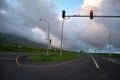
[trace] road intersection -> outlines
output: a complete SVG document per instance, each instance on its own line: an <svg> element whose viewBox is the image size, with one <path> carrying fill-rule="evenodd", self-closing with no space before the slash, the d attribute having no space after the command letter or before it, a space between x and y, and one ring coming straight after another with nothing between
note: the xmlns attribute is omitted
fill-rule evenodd
<svg viewBox="0 0 120 80"><path fill-rule="evenodd" d="M51 63L51 62L42 63L38 62L34 63L35 62L29 62L22 60L23 62L19 61L19 57L17 56L25 56L25 54L9 53L0 53L0 80L120 80L120 64L116 64L120 62L119 58L118 60L110 58L103 57L94 55L85 54L82 56L78 58L72 60L60 62L55 62ZM99 67L98 69L97 67L98 65ZM96 65L97 63L97 66Z"/></svg>

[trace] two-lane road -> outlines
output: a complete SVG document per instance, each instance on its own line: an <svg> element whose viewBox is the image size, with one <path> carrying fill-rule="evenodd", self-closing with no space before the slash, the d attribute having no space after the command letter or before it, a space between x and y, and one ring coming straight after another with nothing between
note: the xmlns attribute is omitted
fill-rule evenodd
<svg viewBox="0 0 120 80"><path fill-rule="evenodd" d="M96 60L100 67L100 69L103 75L104 80L120 80L120 59L118 60L119 59L115 59L104 57L98 56L94 56L95 60Z"/></svg>
<svg viewBox="0 0 120 80"><path fill-rule="evenodd" d="M7 55L6 53L4 56L4 54L0 53L0 80L120 80L120 76L119 78L120 72L120 65L118 64L112 63L114 62L109 61L109 59L103 57L91 55L86 54L78 58L68 62L62 65L49 67L49 64L48 67L40 67L40 65L28 66L22 66L23 65L21 62L21 66L20 66L17 65L15 60L18 55L16 54L12 54L8 56ZM95 63L91 57L91 56L93 57L100 68L99 69L97 68L96 67ZM7 60L8 59L4 60L4 59L2 60L3 56L5 58L5 55L7 56L6 58L10 58ZM14 60L9 60L11 57ZM25 64L27 65L27 63Z"/></svg>

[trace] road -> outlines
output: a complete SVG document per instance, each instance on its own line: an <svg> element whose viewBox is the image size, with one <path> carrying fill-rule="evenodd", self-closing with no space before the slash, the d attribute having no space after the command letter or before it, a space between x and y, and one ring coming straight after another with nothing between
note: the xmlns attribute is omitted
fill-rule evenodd
<svg viewBox="0 0 120 80"><path fill-rule="evenodd" d="M120 60L116 59L107 58L99 56L86 54L80 57L73 60L63 62L59 63L53 63L55 64L51 66L43 64L39 64L31 62L31 65L30 65L26 62L19 62L20 64L19 66L16 62L16 57L19 56L24 55L26 54L9 53L0 53L0 80L120 80ZM62 65L59 65L60 64ZM44 65L46 66L43 66ZM100 67L97 67L98 66Z"/></svg>

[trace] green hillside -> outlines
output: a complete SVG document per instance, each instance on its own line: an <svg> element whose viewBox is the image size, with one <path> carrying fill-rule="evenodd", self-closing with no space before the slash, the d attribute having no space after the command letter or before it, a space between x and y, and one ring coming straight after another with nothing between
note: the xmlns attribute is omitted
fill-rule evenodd
<svg viewBox="0 0 120 80"><path fill-rule="evenodd" d="M29 46L42 47L46 47L44 44L31 41L27 39L20 37L9 34L6 34L0 33L0 43L7 43L21 45L25 46Z"/></svg>

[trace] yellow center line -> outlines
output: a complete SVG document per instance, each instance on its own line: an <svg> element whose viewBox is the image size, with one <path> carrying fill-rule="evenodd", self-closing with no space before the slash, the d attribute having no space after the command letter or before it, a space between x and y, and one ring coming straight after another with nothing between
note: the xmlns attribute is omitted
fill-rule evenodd
<svg viewBox="0 0 120 80"><path fill-rule="evenodd" d="M16 58L16 63L19 67L21 65L18 60L18 55Z"/></svg>
<svg viewBox="0 0 120 80"><path fill-rule="evenodd" d="M19 61L19 56L17 56L16 59L16 63L18 66L29 67L55 67L59 66L70 63L71 62L77 60L75 59L80 59L78 58L77 58L63 62L54 64L41 65L37 64L36 65L28 64L20 64Z"/></svg>

